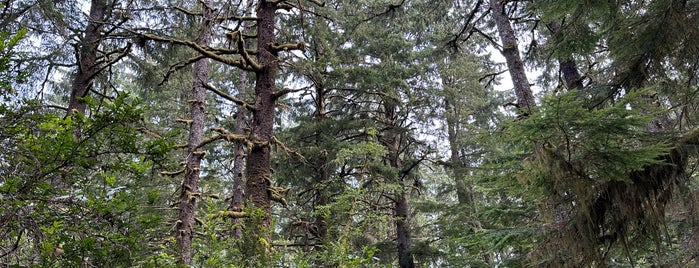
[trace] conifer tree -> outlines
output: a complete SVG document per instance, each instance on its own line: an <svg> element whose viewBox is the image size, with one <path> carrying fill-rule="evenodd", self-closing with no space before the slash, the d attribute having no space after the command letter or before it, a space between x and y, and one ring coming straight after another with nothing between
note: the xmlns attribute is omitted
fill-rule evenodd
<svg viewBox="0 0 699 268"><path fill-rule="evenodd" d="M191 265L192 258L191 247L193 236L195 232L194 228L196 211L196 198L199 194L200 167L204 153L199 144L203 141L205 121L206 88L209 84L209 69L208 58L198 60L194 64L194 76L192 88L192 98L188 100L191 118L187 123L189 126L189 135L187 143L187 158L185 163L184 178L179 200L179 215L177 223L176 236L175 234L180 255L177 262L186 265ZM203 1L201 4L201 21L195 41L197 45L206 47L210 45L212 37L211 37L214 20L212 1Z"/></svg>

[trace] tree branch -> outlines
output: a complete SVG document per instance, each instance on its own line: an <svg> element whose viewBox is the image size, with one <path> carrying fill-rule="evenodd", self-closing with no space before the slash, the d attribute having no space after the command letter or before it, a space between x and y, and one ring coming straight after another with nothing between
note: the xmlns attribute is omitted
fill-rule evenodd
<svg viewBox="0 0 699 268"><path fill-rule="evenodd" d="M305 41L301 41L297 43L289 43L277 45L273 45L272 44L271 49L276 52L283 51L296 50L305 51L306 45Z"/></svg>
<svg viewBox="0 0 699 268"><path fill-rule="evenodd" d="M253 71L260 71L262 68L262 66L250 57L250 56L245 45L245 41L242 34L237 34L236 36L238 39L238 50L242 57L244 59L248 66L250 66Z"/></svg>
<svg viewBox="0 0 699 268"><path fill-rule="evenodd" d="M233 97L228 94L217 89L212 85L208 83L207 83L203 85L206 89L211 91L223 98L233 102L237 104L250 111L255 111L254 107L248 103L240 99Z"/></svg>
<svg viewBox="0 0 699 268"><path fill-rule="evenodd" d="M237 60L230 58L221 56L213 52L211 48L201 46L195 42L177 39L160 37L149 33L141 34L142 37L155 41L164 42L182 45L189 47L209 58L222 63L242 69L248 71L256 71L256 69L252 68L246 64L241 60Z"/></svg>

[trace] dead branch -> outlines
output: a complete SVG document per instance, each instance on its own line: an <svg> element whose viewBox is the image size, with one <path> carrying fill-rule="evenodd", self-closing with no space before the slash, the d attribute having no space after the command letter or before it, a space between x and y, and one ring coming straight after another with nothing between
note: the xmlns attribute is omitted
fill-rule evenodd
<svg viewBox="0 0 699 268"><path fill-rule="evenodd" d="M174 177L185 172L185 169L182 169L177 171L171 172L167 171L163 171L159 174L166 176Z"/></svg>
<svg viewBox="0 0 699 268"><path fill-rule="evenodd" d="M142 35L142 37L152 40L162 42L170 43L187 46L191 48L205 56L216 61L232 66L248 71L254 71L257 70L253 68L240 59L236 59L225 57L215 53L214 50L208 47L204 47L192 41L161 37L148 33Z"/></svg>
<svg viewBox="0 0 699 268"><path fill-rule="evenodd" d="M213 85L207 83L203 85L206 89L211 91L223 98L235 103L240 106L250 111L255 111L255 108L251 105L245 101L242 100L231 96L230 95L215 88Z"/></svg>
<svg viewBox="0 0 699 268"><path fill-rule="evenodd" d="M233 218L243 218L248 216L246 212L230 211L219 211L218 213L214 214L210 214L209 217L212 218L224 217Z"/></svg>

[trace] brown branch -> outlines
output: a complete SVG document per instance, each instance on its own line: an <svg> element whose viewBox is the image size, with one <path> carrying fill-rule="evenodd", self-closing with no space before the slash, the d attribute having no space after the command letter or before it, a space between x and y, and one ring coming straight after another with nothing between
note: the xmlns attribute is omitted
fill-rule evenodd
<svg viewBox="0 0 699 268"><path fill-rule="evenodd" d="M248 216L246 212L230 211L219 211L219 212L214 214L210 214L209 217L214 218L222 217L235 218L243 218Z"/></svg>
<svg viewBox="0 0 699 268"><path fill-rule="evenodd" d="M109 53L105 56L101 60L96 62L94 66L96 66L102 65L101 67L95 71L91 73L91 74L88 79L88 81L92 80L93 78L99 74L105 69L111 66L129 54L130 50L131 52L132 43L128 42L124 48L118 49ZM117 57L113 60L109 60L108 55L114 54L118 53ZM102 64L104 61L103 66Z"/></svg>
<svg viewBox="0 0 699 268"><path fill-rule="evenodd" d="M233 15L231 16L227 16L214 18L213 21L219 22L224 21L228 21L232 20L237 21L257 21L257 17L249 16L241 16Z"/></svg>
<svg viewBox="0 0 699 268"><path fill-rule="evenodd" d="M245 41L242 34L238 34L237 36L238 40L237 45L238 43L238 50L240 54L249 67L252 71L260 71L262 68L262 66L250 57L250 56L245 45Z"/></svg>
<svg viewBox="0 0 699 268"><path fill-rule="evenodd" d="M285 88L278 91L274 92L272 98L276 100L277 99L289 93L293 93L301 91L306 89L307 88L293 89Z"/></svg>
<svg viewBox="0 0 699 268"><path fill-rule="evenodd" d="M195 12L184 8L179 6L174 6L173 8L176 10L180 11L188 15L195 16L200 16L203 14L200 12Z"/></svg>
<svg viewBox="0 0 699 268"><path fill-rule="evenodd" d="M188 119L176 118L175 121L176 122L184 123L189 125L190 124L194 121L190 119Z"/></svg>
<svg viewBox="0 0 699 268"><path fill-rule="evenodd" d="M163 85L164 83L168 81L169 77L175 72L198 61L198 60L206 58L206 56L201 54L199 55L191 58L180 62L171 66L170 66L163 79L159 84L159 85Z"/></svg>
<svg viewBox="0 0 699 268"><path fill-rule="evenodd" d="M172 172L168 171L164 171L160 172L161 175L173 177L177 176L185 172L185 169L183 169L176 171Z"/></svg>
<svg viewBox="0 0 699 268"><path fill-rule="evenodd" d="M149 130L145 127L141 127L137 129L140 133L159 139L163 137L154 132Z"/></svg>
<svg viewBox="0 0 699 268"><path fill-rule="evenodd" d="M297 157L302 163L307 164L309 164L308 163L304 156L299 153L295 151L290 149L284 145L281 141L274 136L272 136L270 140L271 142L272 143L280 147L284 150L287 155L293 155Z"/></svg>
<svg viewBox="0 0 699 268"><path fill-rule="evenodd" d="M211 48L201 46L195 42L170 38L161 37L148 33L142 35L142 37L155 41L171 43L175 44L182 45L189 47L209 58L222 63L242 69L248 71L256 71L256 69L252 68L244 63L242 60L236 60L232 58L224 57L213 52Z"/></svg>
<svg viewBox="0 0 699 268"><path fill-rule="evenodd" d="M240 99L230 96L230 95L215 88L213 85L207 83L203 85L206 89L211 91L221 97L237 104L250 111L255 111L254 107L248 103Z"/></svg>
<svg viewBox="0 0 699 268"><path fill-rule="evenodd" d="M297 43L289 43L277 45L273 45L272 44L271 49L276 52L283 51L296 50L305 51L306 45L305 41L301 41Z"/></svg>
<svg viewBox="0 0 699 268"><path fill-rule="evenodd" d="M320 7L324 7L325 6L325 2L323 2L316 0L306 0Z"/></svg>
<svg viewBox="0 0 699 268"><path fill-rule="evenodd" d="M463 26L459 33L455 34L453 39L452 39L447 42L447 45L452 47L454 49L458 49L459 45L457 45L464 42L469 39L478 20L472 22L472 21L476 14L479 10L484 0L479 0L475 5L473 9L467 17ZM467 37L462 39L460 37L466 33L468 33Z"/></svg>
<svg viewBox="0 0 699 268"><path fill-rule="evenodd" d="M239 142L248 145L251 143L245 135L241 134L237 134L231 133L220 127L216 127L211 130L220 133L211 137L207 138L197 145L196 148L200 148L208 144L221 139L224 139L229 142ZM250 145L249 148L253 148Z"/></svg>

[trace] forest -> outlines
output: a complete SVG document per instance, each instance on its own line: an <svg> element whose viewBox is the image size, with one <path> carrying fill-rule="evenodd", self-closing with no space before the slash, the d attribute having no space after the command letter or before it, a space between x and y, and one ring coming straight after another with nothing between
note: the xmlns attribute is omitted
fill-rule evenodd
<svg viewBox="0 0 699 268"><path fill-rule="evenodd" d="M1 0L0 5L0 267L598 267L699 267L699 0L205 0Z"/></svg>

